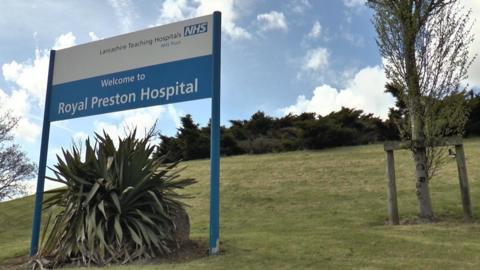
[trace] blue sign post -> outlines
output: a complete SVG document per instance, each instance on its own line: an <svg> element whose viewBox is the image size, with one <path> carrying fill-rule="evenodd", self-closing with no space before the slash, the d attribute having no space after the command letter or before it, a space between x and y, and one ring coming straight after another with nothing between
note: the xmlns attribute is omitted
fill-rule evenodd
<svg viewBox="0 0 480 270"><path fill-rule="evenodd" d="M220 80L221 12L214 12L214 14L164 26L157 27L56 51L51 51L49 69L40 155L30 253L32 257L38 252L38 246L50 126L50 122L137 108L207 98L212 98L211 137L211 168L210 229L209 254L214 255L219 253L219 205L220 151Z"/></svg>
<svg viewBox="0 0 480 270"><path fill-rule="evenodd" d="M213 19L214 23L213 38L213 82L211 131L211 181L210 185L211 189L210 194L210 234L209 251L210 255L219 253L219 202L220 154L220 84L221 80L220 76L221 58L221 14L216 12Z"/></svg>
<svg viewBox="0 0 480 270"><path fill-rule="evenodd" d="M34 214L33 218L32 231L32 235L30 251L30 256L34 256L37 252L39 237L40 228L41 222L41 215L43 199L44 186L46 166L50 127L50 121L48 112L50 105L51 86L52 84L53 72L55 57L55 52L53 49L50 53L50 58L45 103L41 145L39 161L38 175L35 198Z"/></svg>

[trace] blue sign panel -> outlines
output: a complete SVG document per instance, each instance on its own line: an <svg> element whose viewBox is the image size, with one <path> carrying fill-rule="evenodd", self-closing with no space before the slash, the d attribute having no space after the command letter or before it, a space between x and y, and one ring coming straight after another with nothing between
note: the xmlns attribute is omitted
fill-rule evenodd
<svg viewBox="0 0 480 270"><path fill-rule="evenodd" d="M193 58L140 68L56 85L52 86L50 110L50 122L56 121L137 108L162 104L165 104L212 97L212 55Z"/></svg>

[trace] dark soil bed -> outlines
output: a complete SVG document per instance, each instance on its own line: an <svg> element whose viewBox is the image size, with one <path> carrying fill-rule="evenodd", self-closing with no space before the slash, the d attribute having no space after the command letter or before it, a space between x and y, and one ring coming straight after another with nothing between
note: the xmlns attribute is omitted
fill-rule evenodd
<svg viewBox="0 0 480 270"><path fill-rule="evenodd" d="M199 259L208 256L208 245L205 241L197 240L187 240L178 251L166 257L156 258L148 260L140 261L133 264L140 265L147 265L169 263L182 263L191 261ZM17 270L32 269L32 265L30 262L30 257L26 255L5 260L4 262L0 263L0 270ZM63 267L74 267L76 266L70 265L66 265ZM39 267L36 269L40 269Z"/></svg>

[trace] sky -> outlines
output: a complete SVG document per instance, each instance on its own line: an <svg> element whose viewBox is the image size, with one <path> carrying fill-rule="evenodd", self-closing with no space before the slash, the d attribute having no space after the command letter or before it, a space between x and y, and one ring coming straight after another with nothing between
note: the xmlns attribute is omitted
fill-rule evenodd
<svg viewBox="0 0 480 270"><path fill-rule="evenodd" d="M247 119L259 109L269 115L279 117L289 113L315 112L323 116L344 106L363 110L382 118L387 118L388 108L393 106L395 100L388 94L384 93L385 77L381 59L375 40L376 34L371 22L373 11L364 5L364 0L285 0L281 1L261 0L100 0L76 0L66 1L44 0L2 0L0 7L0 112L10 111L21 120L14 132L15 140L32 161L38 164L50 49L60 49L151 27L209 14L217 10L222 12L221 123L228 126L229 120ZM115 137L124 134L124 129L135 126L140 130L148 129L157 121L157 129L165 135L174 135L181 116L190 113L195 121L205 126L210 116L210 100L206 99L54 122L51 126L48 155L48 166L55 164L57 154L64 148L69 148L72 144L103 130ZM469 86L480 87L480 59L476 58L470 70ZM480 0L462 0L463 4L472 9L472 18L480 18ZM480 23L476 23L472 30L478 38L471 47L472 55L480 51ZM46 189L54 187L53 183L47 182ZM34 187L35 180L28 182Z"/></svg>

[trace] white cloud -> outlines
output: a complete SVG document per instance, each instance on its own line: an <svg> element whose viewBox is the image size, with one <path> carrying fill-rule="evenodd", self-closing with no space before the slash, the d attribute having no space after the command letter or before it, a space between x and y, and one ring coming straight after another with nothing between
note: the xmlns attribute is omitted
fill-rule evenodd
<svg viewBox="0 0 480 270"><path fill-rule="evenodd" d="M0 115L7 112L11 113L12 116L20 119L17 125L13 130L13 134L15 137L23 139L29 142L34 142L39 135L40 135L41 127L31 121L28 117L29 112L30 108L28 97L28 93L23 90L15 90L9 95L0 89Z"/></svg>
<svg viewBox="0 0 480 270"><path fill-rule="evenodd" d="M74 46L76 43L76 38L73 34L74 33L70 32L61 35L55 39L55 41L54 45L52 49L57 50L66 48Z"/></svg>
<svg viewBox="0 0 480 270"><path fill-rule="evenodd" d="M37 100L40 107L44 104L45 91L47 82L49 59L49 51L45 50L35 49L35 60L30 60L20 63L14 60L9 63L2 64L2 71L5 80L15 83L17 87L25 90ZM76 38L71 31L58 37L57 37L52 48L56 50L74 46L76 43Z"/></svg>
<svg viewBox="0 0 480 270"><path fill-rule="evenodd" d="M284 15L282 12L272 11L270 12L257 15L257 20L260 24L261 31L278 30L282 30L286 31L288 28L286 20Z"/></svg>
<svg viewBox="0 0 480 270"><path fill-rule="evenodd" d="M170 118L175 122L175 126L178 128L181 127L181 124L180 117L186 114L183 112L178 112L174 106L175 105L169 104L167 107L167 111Z"/></svg>
<svg viewBox="0 0 480 270"><path fill-rule="evenodd" d="M294 11L292 12L299 13L303 13L312 6L309 0L294 0L290 3L289 8Z"/></svg>
<svg viewBox="0 0 480 270"><path fill-rule="evenodd" d="M5 80L10 81L14 81L18 78L20 73L23 68L23 66L15 61L13 61L9 64L4 64L2 67L3 75Z"/></svg>
<svg viewBox="0 0 480 270"><path fill-rule="evenodd" d="M313 93L313 97L309 100L304 95L298 96L296 104L287 107L280 110L284 114L292 113L297 114L304 112L314 112L323 116L331 112L340 110L342 106L350 108L360 109L367 113L371 113L384 119L388 118L388 112L389 108L394 106L394 99L390 94L384 93L385 85L387 81L383 69L377 66L373 67L367 67L359 71L350 82L347 83L347 88L338 90L326 84L316 87Z"/></svg>
<svg viewBox="0 0 480 270"><path fill-rule="evenodd" d="M177 110L173 104L170 104L166 106L156 106L112 113L110 116L115 120L114 123L103 121L94 121L94 130L96 133L103 134L103 130L113 138L123 137L131 130L136 127L137 131L137 136L144 136L157 121L161 121L166 117L169 121L173 121L178 129L181 125L180 117L186 113ZM158 144L160 139L154 137L151 143ZM82 132L78 133L79 137L87 135ZM157 130L159 130L159 126L157 126Z"/></svg>
<svg viewBox="0 0 480 270"><path fill-rule="evenodd" d="M469 82L471 86L475 86L480 87L480 55L478 55L471 67L469 71ZM480 50L480 21L477 19L477 20L472 29L472 32L475 36L475 40L470 48L471 57L475 55L475 54L479 54ZM480 18L480 1L476 0L464 0L463 3L466 7L472 9L472 15L471 17L474 21L476 17L477 18Z"/></svg>
<svg viewBox="0 0 480 270"><path fill-rule="evenodd" d="M123 32L131 32L133 23L138 16L138 15L135 10L134 3L130 0L109 0L110 5L111 5L114 10L115 14L121 25L121 28Z"/></svg>
<svg viewBox="0 0 480 270"><path fill-rule="evenodd" d="M365 5L366 1L364 0L343 0L344 5L346 5L346 6L351 8L356 7L360 7Z"/></svg>
<svg viewBox="0 0 480 270"><path fill-rule="evenodd" d="M314 39L320 37L321 31L322 29L321 25L318 20L314 23L314 24L312 28L308 34L308 37Z"/></svg>
<svg viewBox="0 0 480 270"><path fill-rule="evenodd" d="M78 131L80 132L75 132L73 135L73 141L76 142L80 142L78 141L82 142L84 141L89 137L88 134L82 131Z"/></svg>
<svg viewBox="0 0 480 270"><path fill-rule="evenodd" d="M15 89L8 94L0 89L0 103L3 103L2 109L11 111L14 116L20 119L18 125L14 131L14 135L29 142L34 142L39 136L42 128L32 120L31 107L36 104L36 109L42 111L44 103L48 72L49 58L49 51L45 50L35 49L35 59L22 62L18 62L14 60L9 63L2 64L2 73L5 80L14 84ZM52 49L59 49L75 45L75 36L70 32L56 38Z"/></svg>
<svg viewBox="0 0 480 270"><path fill-rule="evenodd" d="M58 156L62 158L63 158L63 154L62 147L51 147L53 148L49 148L47 155L52 158L56 161Z"/></svg>
<svg viewBox="0 0 480 270"><path fill-rule="evenodd" d="M186 0L165 0L162 4L160 11L160 15L157 21L158 25L166 24L177 21L183 20L190 17L194 17L195 9L188 4L190 3Z"/></svg>
<svg viewBox="0 0 480 270"><path fill-rule="evenodd" d="M361 35L354 34L346 30L342 32L342 34L343 38L348 41L351 45L358 47L360 47L364 46L365 42L364 37Z"/></svg>
<svg viewBox="0 0 480 270"><path fill-rule="evenodd" d="M308 50L303 62L303 69L309 71L319 71L324 69L328 66L330 53L327 49L322 47L319 47L314 49Z"/></svg>
<svg viewBox="0 0 480 270"><path fill-rule="evenodd" d="M198 6L196 12L196 16L200 16L210 14L216 11L222 11L222 28L224 32L228 34L231 38L236 39L248 39L252 37L244 28L237 26L236 22L238 18L238 14L236 9L238 4L239 0L224 0L220 1L216 0L193 0Z"/></svg>
<svg viewBox="0 0 480 270"><path fill-rule="evenodd" d="M35 194L36 190L36 183L37 179L35 177L34 179L24 180L23 181L24 186L25 184L27 196Z"/></svg>
<svg viewBox="0 0 480 270"><path fill-rule="evenodd" d="M14 131L15 136L19 138L23 138L24 139L30 143L34 143L37 139L41 133L41 127L35 123L33 123L30 119L22 117L19 121L17 126Z"/></svg>
<svg viewBox="0 0 480 270"><path fill-rule="evenodd" d="M49 180L46 180L44 184L44 191L46 191L59 188L66 186L65 185L61 183ZM35 185L35 190L36 188L36 183Z"/></svg>
<svg viewBox="0 0 480 270"><path fill-rule="evenodd" d="M2 65L2 70L4 78L7 81L14 82L18 87L27 91L31 95L37 99L39 103L43 105L44 101L45 91L47 79L49 58L49 53L46 51L42 51L36 48L35 53L35 59L33 61L27 61L23 63L19 63L14 60L14 61Z"/></svg>
<svg viewBox="0 0 480 270"><path fill-rule="evenodd" d="M168 113L168 107L160 106L152 106L154 107L143 108L132 110L117 112L110 115L117 120L114 122L119 124L113 124L108 122L100 121L94 121L94 130L96 133L103 134L103 130L113 138L124 137L130 130L137 129L137 136L144 136L147 130L148 132L158 119L164 116L167 111Z"/></svg>
<svg viewBox="0 0 480 270"><path fill-rule="evenodd" d="M92 41L96 41L100 39L95 33L96 32L89 32L88 34L91 40Z"/></svg>
<svg viewBox="0 0 480 270"><path fill-rule="evenodd" d="M251 38L251 34L243 28L237 25L238 13L236 9L238 4L239 0L224 0L220 1L214 0L165 0L162 4L160 11L160 15L157 20L156 24L159 25L169 23L194 17L211 14L215 11L222 11L222 29L231 39L247 39Z"/></svg>
<svg viewBox="0 0 480 270"><path fill-rule="evenodd" d="M148 131L154 124L157 120L159 118L165 113L166 109L164 106L155 106L145 109L133 110L129 111L125 111L124 114L123 119L119 126L127 128L137 128L137 132L140 134L144 134L144 131Z"/></svg>

